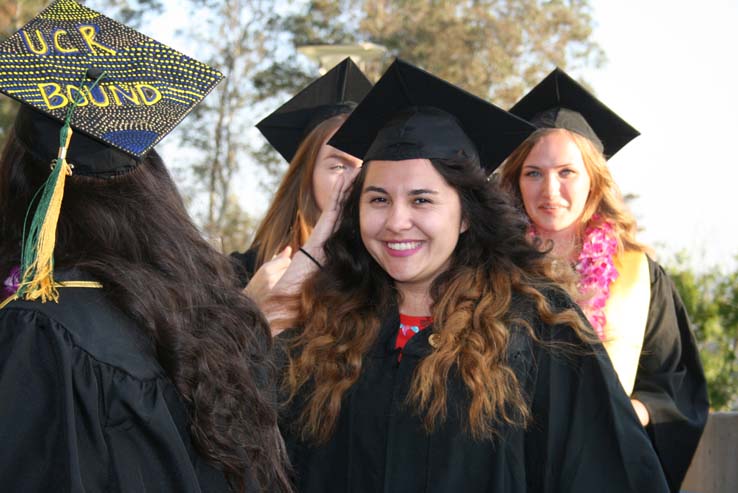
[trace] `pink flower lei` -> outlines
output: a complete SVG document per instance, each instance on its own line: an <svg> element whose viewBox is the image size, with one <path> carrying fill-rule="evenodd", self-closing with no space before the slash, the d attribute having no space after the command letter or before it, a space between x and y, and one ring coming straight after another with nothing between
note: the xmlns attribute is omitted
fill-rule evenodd
<svg viewBox="0 0 738 493"><path fill-rule="evenodd" d="M606 221L600 221L599 216L594 216L585 230L582 239L582 247L576 263L575 269L579 275L578 287L580 292L588 298L581 303L582 309L600 340L605 340L605 327L607 322L604 310L610 294L610 286L617 278L619 274L615 267L613 259L617 251L617 242L612 224Z"/></svg>
<svg viewBox="0 0 738 493"><path fill-rule="evenodd" d="M606 336L605 327L607 322L604 310L610 294L610 286L617 278L619 274L615 267L613 258L617 252L617 242L613 225L606 221L601 221L599 215L593 216L584 232L582 239L582 247L575 265L575 269L579 275L578 290L586 297L580 304L582 310L588 319L599 339L604 340ZM536 236L535 229L532 225L529 233L531 237Z"/></svg>

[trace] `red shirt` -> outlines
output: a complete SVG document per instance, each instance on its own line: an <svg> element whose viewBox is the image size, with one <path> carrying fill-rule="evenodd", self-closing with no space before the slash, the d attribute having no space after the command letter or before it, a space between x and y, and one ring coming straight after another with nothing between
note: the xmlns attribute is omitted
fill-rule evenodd
<svg viewBox="0 0 738 493"><path fill-rule="evenodd" d="M400 324L395 345L395 348L402 350L408 341L417 333L429 326L432 322L432 318L425 316L412 316L400 314ZM401 353L398 357L401 358Z"/></svg>

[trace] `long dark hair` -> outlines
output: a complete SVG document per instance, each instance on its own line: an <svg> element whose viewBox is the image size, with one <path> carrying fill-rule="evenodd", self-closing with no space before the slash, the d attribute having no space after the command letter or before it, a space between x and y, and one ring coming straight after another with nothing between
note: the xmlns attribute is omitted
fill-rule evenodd
<svg viewBox="0 0 738 493"><path fill-rule="evenodd" d="M453 369L462 379L470 395L467 428L475 438L494 438L502 425L523 426L529 417L529 411L520 386L505 357L512 324L530 328L526 315L510 311L513 293L526 296L544 323L567 324L579 333L586 334L586 324L574 309L554 311L546 293L563 291L554 281L572 282L571 269L559 269L539 248L526 240L527 222L510 200L494 183L490 183L476 160L462 157L456 159L430 160L434 167L459 194L463 216L469 228L459 237L449 269L434 280L431 288L433 325L440 339L437 349L423 359L416 370L407 401L423 415L428 431L447 417L447 381ZM364 165L346 201L339 227L325 245L326 260L323 269L307 280L302 291L298 324L302 329L292 341L286 383L289 394L293 399L306 384L311 390L296 425L304 438L322 442L329 438L340 411L342 396L360 376L363 357L375 341L379 331L380 319L398 296L391 279L376 263L366 250L359 235L359 203L369 163Z"/></svg>
<svg viewBox="0 0 738 493"><path fill-rule="evenodd" d="M68 177L58 227L54 263L56 269L77 268L96 277L110 301L134 320L149 338L161 365L177 387L190 413L192 439L200 453L225 473L235 490L240 491L254 481L265 491L289 491L283 448L277 427L270 361L271 338L267 322L252 302L241 293L230 262L205 242L191 221L171 177L157 153L151 150L135 170L107 179L79 176ZM32 197L49 174L49 162L40 162L27 153L11 132L0 162L0 274L19 263L21 238L25 214Z"/></svg>

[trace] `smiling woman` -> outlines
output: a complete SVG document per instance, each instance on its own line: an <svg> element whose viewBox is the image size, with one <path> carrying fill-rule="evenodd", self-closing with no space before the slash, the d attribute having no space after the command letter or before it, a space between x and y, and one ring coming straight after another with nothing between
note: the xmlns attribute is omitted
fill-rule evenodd
<svg viewBox="0 0 738 493"><path fill-rule="evenodd" d="M556 69L510 110L540 127L514 151L506 161L499 174L501 185L519 199L519 205L530 218L530 236L544 239L552 257L564 259L573 264L579 274L578 285L582 295L581 306L608 352L623 388L631 397L632 403L658 454L672 491L678 491L691 460L706 421L708 408L705 379L685 308L670 279L661 267L647 255L646 248L636 241L637 223L627 208L605 161L639 133L562 71Z"/></svg>
<svg viewBox="0 0 738 493"><path fill-rule="evenodd" d="M295 469L296 489L303 493L382 492L478 493L540 491L665 492L666 486L658 461L601 347L589 345L593 338L574 303L554 281L564 279L547 256L526 241L526 221L486 175L534 129L514 116L402 61L396 61L328 143L365 160L347 199L335 233L326 241L324 267L307 279L299 296L300 307L297 327L279 336L285 406L280 425ZM621 450L634 450L638 460L622 457Z"/></svg>
<svg viewBox="0 0 738 493"><path fill-rule="evenodd" d="M578 219L584 212L590 188L590 177L580 150L575 141L576 137L565 130L554 130L543 137L533 146L523 163L520 178L520 192L528 214L539 232L549 238L559 240L554 242L555 253L559 256L566 257L564 249L572 247L565 239L574 237L579 224Z"/></svg>
<svg viewBox="0 0 738 493"><path fill-rule="evenodd" d="M400 166L395 161L374 161L366 173L360 206L360 230L362 240L368 252L387 274L394 279L396 288L406 294L403 298L405 302L402 312L409 315L427 315L427 300L408 306L414 299L409 292L420 293L424 299L429 292L432 281L441 273L448 269L452 253L456 246L460 235L466 228L462 219L460 199L455 189L449 185L427 159L404 160Z"/></svg>

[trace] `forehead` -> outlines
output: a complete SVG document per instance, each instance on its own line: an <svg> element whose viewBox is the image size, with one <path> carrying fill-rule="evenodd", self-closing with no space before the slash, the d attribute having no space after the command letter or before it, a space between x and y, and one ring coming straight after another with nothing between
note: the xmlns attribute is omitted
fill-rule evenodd
<svg viewBox="0 0 738 493"><path fill-rule="evenodd" d="M386 187L397 187L399 186L411 188L427 187L432 185L438 187L443 185L449 186L428 159L420 158L396 161L373 160L369 161L364 186L372 185Z"/></svg>
<svg viewBox="0 0 738 493"><path fill-rule="evenodd" d="M330 145L326 143L328 139L323 143L319 151L318 155L318 159L321 159L329 157L337 157L344 160L351 161L356 161L361 162L360 159Z"/></svg>
<svg viewBox="0 0 738 493"><path fill-rule="evenodd" d="M556 130L543 135L533 147L523 163L524 166L550 167L563 165L584 166L583 158L580 150L574 140L568 132L563 130Z"/></svg>

